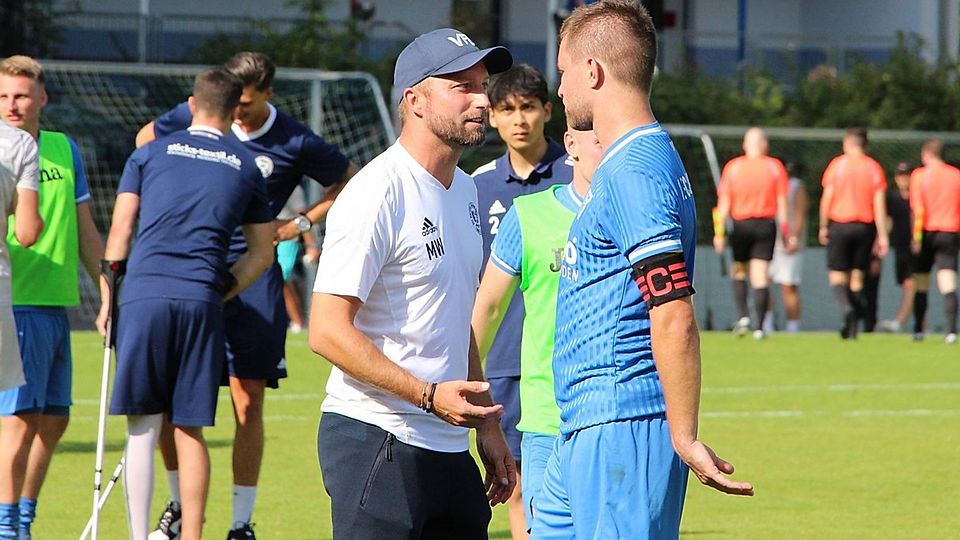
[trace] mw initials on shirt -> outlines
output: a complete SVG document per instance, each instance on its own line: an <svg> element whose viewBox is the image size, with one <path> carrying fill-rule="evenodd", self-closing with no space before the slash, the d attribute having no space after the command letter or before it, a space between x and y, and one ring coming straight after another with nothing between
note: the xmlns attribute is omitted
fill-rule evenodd
<svg viewBox="0 0 960 540"><path fill-rule="evenodd" d="M444 248L442 239L443 238L439 237L426 243L425 245L428 257L428 260L432 260L437 259L444 255Z"/></svg>

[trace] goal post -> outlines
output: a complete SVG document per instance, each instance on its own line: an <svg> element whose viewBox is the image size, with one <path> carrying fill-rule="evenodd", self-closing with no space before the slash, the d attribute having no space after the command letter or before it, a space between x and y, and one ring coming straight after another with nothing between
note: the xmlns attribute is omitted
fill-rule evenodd
<svg viewBox="0 0 960 540"><path fill-rule="evenodd" d="M91 210L102 235L106 237L118 182L127 158L134 149L135 135L142 126L186 99L191 93L195 75L210 66L56 61L43 61L49 102L41 118L41 128L64 132L76 140L82 154L92 195ZM371 74L360 72L339 72L294 68L278 68L274 81L275 96L270 101L336 146L355 163L362 166L393 143L395 136L390 113L376 79ZM76 327L91 328L99 306L99 295L91 280L81 277L81 309L71 311L71 317ZM315 198L319 192L307 192L308 198ZM306 182L308 190L315 189L312 182Z"/></svg>

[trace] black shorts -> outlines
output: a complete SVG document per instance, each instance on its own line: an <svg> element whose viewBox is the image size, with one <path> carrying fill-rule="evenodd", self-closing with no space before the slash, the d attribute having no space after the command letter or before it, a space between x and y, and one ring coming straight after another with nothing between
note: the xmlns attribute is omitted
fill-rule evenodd
<svg viewBox="0 0 960 540"><path fill-rule="evenodd" d="M742 220L734 220L730 241L733 253L733 261L738 262L744 262L754 259L758 259L768 261L772 261L777 234L775 220L762 218L753 218Z"/></svg>
<svg viewBox="0 0 960 540"><path fill-rule="evenodd" d="M905 280L911 277L916 271L916 258L912 252L909 244L905 246L897 246L894 248L895 254L895 272L898 285L902 285Z"/></svg>
<svg viewBox="0 0 960 540"><path fill-rule="evenodd" d="M828 228L829 239L827 247L827 263L828 269L834 271L867 270L870 264L873 246L876 236L876 229L873 223L852 222L848 223L830 222Z"/></svg>
<svg viewBox="0 0 960 540"><path fill-rule="evenodd" d="M500 421L501 426L512 455L517 463L521 463L521 444L522 434L516 429L520 418L521 410L519 389L520 385L520 376L514 377L491 377L488 381L490 385L490 393L495 403L503 404L504 414Z"/></svg>
<svg viewBox="0 0 960 540"><path fill-rule="evenodd" d="M916 273L929 274L935 265L939 269L957 270L958 262L958 252L960 252L960 233L937 231L924 231L920 252L916 257Z"/></svg>
<svg viewBox="0 0 960 540"><path fill-rule="evenodd" d="M451 453L433 451L405 444L378 427L338 414L322 413L318 436L318 454L325 488L331 499L334 539L369 540L408 539L486 539L491 513L480 472L474 459L468 451Z"/></svg>

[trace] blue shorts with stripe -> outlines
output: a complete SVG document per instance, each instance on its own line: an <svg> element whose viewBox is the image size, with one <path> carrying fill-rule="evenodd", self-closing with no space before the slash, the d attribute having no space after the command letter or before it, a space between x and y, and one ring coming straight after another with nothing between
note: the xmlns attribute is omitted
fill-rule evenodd
<svg viewBox="0 0 960 540"><path fill-rule="evenodd" d="M573 432L568 438L558 437L544 473L543 484L533 503L534 520L532 530L533 537L540 539L609 538L677 539L689 470L673 450L667 423L663 415L597 425Z"/></svg>
<svg viewBox="0 0 960 540"><path fill-rule="evenodd" d="M195 427L214 425L218 392L225 359L222 305L203 301L161 298L130 301L121 305L118 318L116 347L117 363L110 413L122 415L141 415L167 413L173 425Z"/></svg>
<svg viewBox="0 0 960 540"><path fill-rule="evenodd" d="M283 298L283 279L280 267L276 263L253 284L224 305L227 360L227 374L241 379L266 380L269 387L278 388L278 380L287 376L285 358L285 342L289 320ZM227 383L225 375L221 383Z"/></svg>
<svg viewBox="0 0 960 540"><path fill-rule="evenodd" d="M530 432L523 432L521 445L524 458L521 464L521 492L528 528L532 526L533 520L533 503L539 496L542 486L547 463L555 445L557 436Z"/></svg>
<svg viewBox="0 0 960 540"><path fill-rule="evenodd" d="M66 309L61 307L34 307L18 306L13 309L26 384L0 392L0 415L40 413L50 415L67 416L71 405L72 363L69 322Z"/></svg>

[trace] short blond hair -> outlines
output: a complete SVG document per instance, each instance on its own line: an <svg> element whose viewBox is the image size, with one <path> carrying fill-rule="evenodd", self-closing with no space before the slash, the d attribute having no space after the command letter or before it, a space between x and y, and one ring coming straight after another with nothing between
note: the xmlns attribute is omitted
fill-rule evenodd
<svg viewBox="0 0 960 540"><path fill-rule="evenodd" d="M563 22L560 31L560 40L576 59L586 55L601 60L610 67L614 78L645 93L649 93L657 57L657 40L655 27L647 10L636 0L605 0L579 7Z"/></svg>
<svg viewBox="0 0 960 540"><path fill-rule="evenodd" d="M41 84L45 82L44 72L41 64L31 57L22 55L14 55L0 61L0 75L27 77Z"/></svg>

